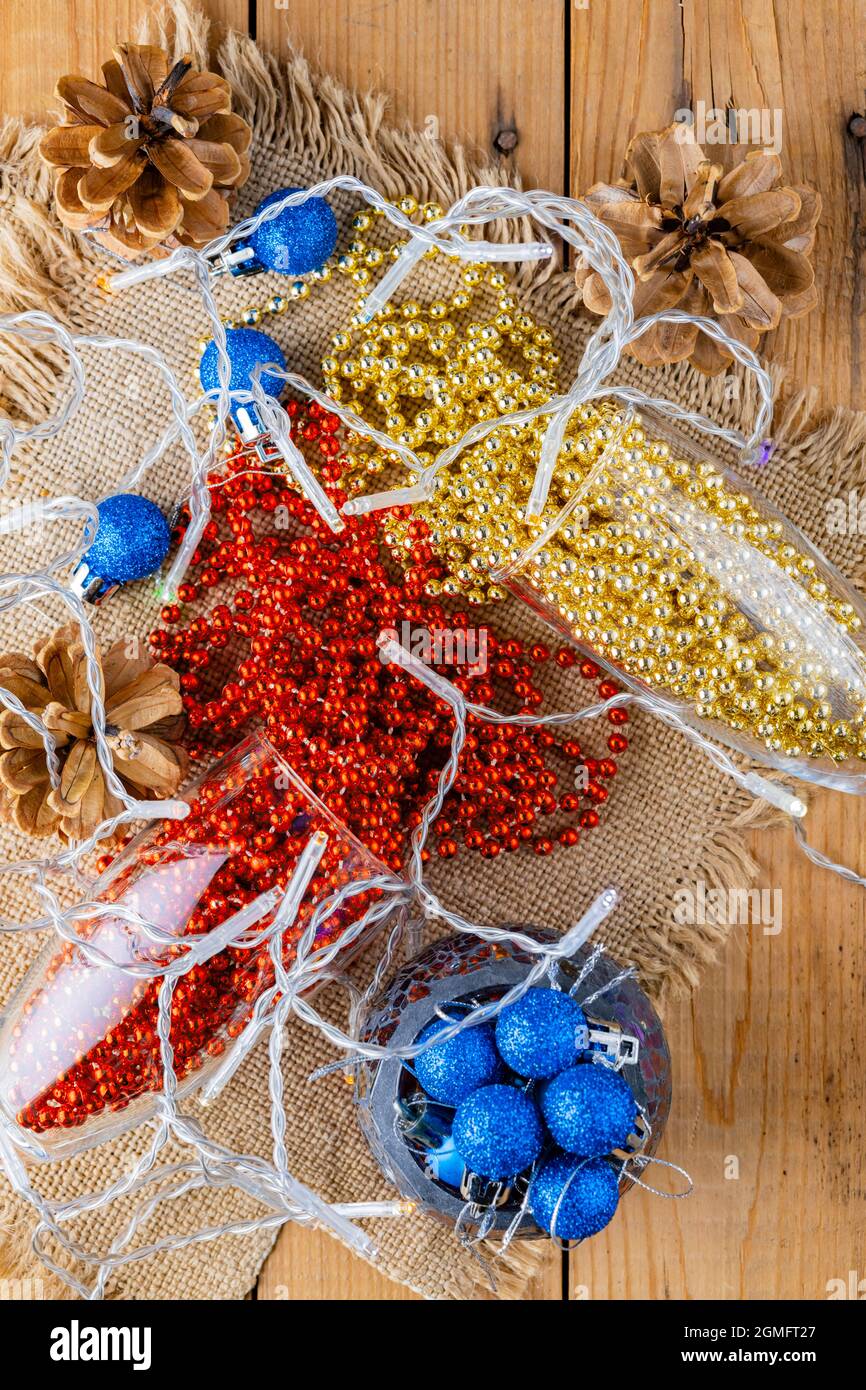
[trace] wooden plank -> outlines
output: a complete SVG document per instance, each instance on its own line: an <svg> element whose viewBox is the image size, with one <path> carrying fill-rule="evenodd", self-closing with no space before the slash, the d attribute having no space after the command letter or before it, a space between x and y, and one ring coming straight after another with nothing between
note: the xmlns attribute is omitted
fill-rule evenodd
<svg viewBox="0 0 866 1390"><path fill-rule="evenodd" d="M285 55L290 42L346 84L361 89L383 89L393 96L393 115L445 137L459 137L491 154L496 138L510 146L528 185L561 189L564 185L565 71L564 48L565 5L559 0L533 0L531 26L526 25L527 7L521 0L327 0L289 0L289 4L258 0L257 41ZM289 1227L283 1231L258 1283L259 1298L353 1297L399 1299L412 1296L353 1257L328 1236ZM559 1255L554 1252L532 1297L557 1301L563 1295Z"/></svg>
<svg viewBox="0 0 866 1390"><path fill-rule="evenodd" d="M694 999L670 1007L667 1026L675 1063L675 1106L663 1153L690 1168L699 1185L694 1199L677 1207L635 1190L608 1233L583 1247L574 1263L572 1290L596 1297L827 1297L827 1281L863 1272L864 1185L859 1141L866 1043L856 1024L862 1010L864 946L862 895L808 866L781 832L760 840L766 882L783 890L783 931L778 937L739 933ZM755 0L594 0L570 7L572 66L571 188L616 174L630 133L660 125L679 107L698 102L782 108L784 161L794 177L818 183L826 200L818 257L824 311L786 329L771 349L791 366L791 379L818 384L824 398L862 405L863 151L844 132L849 110L863 107L863 6ZM495 130L517 126L517 154L528 182L561 188L565 0L535 0L526 26L527 5L465 0L293 0L288 11L261 0L258 33L282 45L286 33L344 80L399 92L396 110L419 123L434 114L445 134L464 134L488 149ZM7 0L0 10L0 110L40 118L59 72L94 73L111 42L133 33L141 9L136 0L43 0L36 10L24 0ZM260 1297L405 1299L410 1296L320 1234L289 1228L259 1281ZM864 822L861 804L838 798L814 809L810 833L829 853L861 866ZM208 11L245 28L247 0L211 0ZM560 1266L552 1260L538 1297L559 1297ZM725 1177L725 1160L738 1159L740 1178Z"/></svg>
<svg viewBox="0 0 866 1390"><path fill-rule="evenodd" d="M261 1300L331 1300L402 1301L419 1299L418 1295L388 1278L354 1255L326 1233L287 1225L282 1231L272 1253L264 1265L257 1284L256 1297ZM525 1296L529 1301L560 1301L562 1297L562 1266L557 1252L553 1251L543 1270Z"/></svg>
<svg viewBox="0 0 866 1390"><path fill-rule="evenodd" d="M351 87L381 89L393 96L394 115L442 136L464 139L489 153L504 144L518 161L527 185L561 190L564 185L565 66L564 61L564 0L533 0L530 8L521 0L327 0L258 0L257 37L263 45L285 54L290 42L301 47L308 57Z"/></svg>
<svg viewBox="0 0 866 1390"><path fill-rule="evenodd" d="M628 140L640 130L660 128L681 109L710 112L716 108L766 113L768 132L778 131L782 162L789 180L818 186L825 200L816 253L816 280L824 310L787 324L762 341L765 354L787 365L792 384L817 386L828 403L866 407L862 336L866 255L862 230L866 207L865 146L846 132L851 111L863 109L866 36L862 3L813 4L808 0L612 0L578 2L572 12L572 191L582 193L595 181L618 176ZM748 148L716 145L706 148L727 167Z"/></svg>
<svg viewBox="0 0 866 1390"><path fill-rule="evenodd" d="M860 1026L866 958L863 893L814 867L793 849L790 834L780 830L753 839L765 867L763 883L781 890L781 932L767 936L760 925L740 929L696 995L671 1007L666 1023L674 1064L674 1107L661 1155L688 1168L696 1184L695 1195L678 1204L635 1190L630 1193L610 1228L572 1255L573 1297L703 1299L825 1299L854 1269L862 1279L866 1200L862 1138L863 1077L866 1072L866 1037ZM863 868L863 815L852 815L851 800L827 797L810 812L810 837L827 852ZM649 1172L646 1179L666 1189L668 1174Z"/></svg>
<svg viewBox="0 0 866 1390"><path fill-rule="evenodd" d="M866 1208L859 1128L866 1050L861 1033L849 1025L862 1008L865 909L862 893L811 867L782 832L754 840L767 885L782 891L784 925L780 936L763 936L760 927L739 931L694 997L670 1007L667 1028L675 1069L674 1109L662 1154L690 1169L697 1185L692 1200L676 1205L635 1190L608 1232L583 1246L571 1260L572 1296L602 1298L824 1298L828 1282L861 1267ZM849 112L863 104L862 6L755 0L620 0L615 4L593 1L572 11L572 192L617 175L630 136L666 124L680 107L781 110L781 156L792 179L814 183L824 194L824 215L816 252L816 272L824 307L763 341L768 354L789 364L792 385L816 384L825 403L866 403L861 361L864 179L862 152L844 131ZM819 803L810 815L809 835L834 857L862 867L866 806L839 796ZM728 165L739 151L712 147Z"/></svg>
<svg viewBox="0 0 866 1390"><path fill-rule="evenodd" d="M287 1225L281 1232L274 1250L262 1269L256 1289L256 1299L263 1300L302 1301L309 1300L395 1301L417 1300L419 1296L391 1280L354 1255L325 1232Z"/></svg>
<svg viewBox="0 0 866 1390"><path fill-rule="evenodd" d="M110 55L112 44L135 36L144 10L139 0L41 0L37 7L27 0L5 0L0 9L0 53L7 56L0 64L0 111L42 121L54 106L53 88L59 75L74 72L96 79L100 77L100 64ZM248 9L247 0L209 0L200 6L214 19L214 38L217 42L227 25L247 32Z"/></svg>

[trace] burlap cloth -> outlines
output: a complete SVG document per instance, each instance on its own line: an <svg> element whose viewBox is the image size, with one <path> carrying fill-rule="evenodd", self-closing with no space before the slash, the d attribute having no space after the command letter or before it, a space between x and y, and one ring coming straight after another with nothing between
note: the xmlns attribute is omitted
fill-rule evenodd
<svg viewBox="0 0 866 1390"><path fill-rule="evenodd" d="M769 823L768 811L736 789L685 741L649 719L638 718L602 825L575 850L544 860L522 853L489 863L467 853L430 876L445 902L486 922L533 921L565 927L604 885L620 886L624 902L604 931L609 952L638 966L644 984L656 997L673 987L692 987L728 929L721 924L677 925L672 916L673 894L683 884L748 885L756 871L741 837L746 826ZM218 62L235 87L236 107L256 128L254 175L242 194L239 215L276 187L310 184L338 172L351 172L393 198L406 192L448 205L473 182L502 183L503 171L473 163L464 151L386 124L382 99L352 95L296 57L284 69L244 37L228 36ZM161 346L192 391L197 340L206 329L192 284L168 279L107 299L92 284L104 260L56 224L48 209L50 185L34 151L39 134L10 121L0 131L0 310L49 307L76 326L135 337ZM169 403L154 373L129 356L88 353L89 399L71 427L47 445L18 455L9 494L24 500L41 492L103 496L164 429ZM307 1077L331 1056L317 1033L293 1022L285 1051L289 1160L294 1173L329 1200L373 1200L391 1195L358 1131L348 1088L338 1074L310 1084ZM866 418L840 410L818 427L809 424L810 399L790 398L773 432L780 446L762 481L766 491L849 575L859 575L866 550L861 537L827 535L825 503L863 482ZM273 1230L223 1238L128 1266L108 1284L111 1297L237 1298L249 1291L276 1235ZM370 1223L380 1269L431 1298L485 1297L479 1267L436 1222L419 1217ZM291 365L318 380L318 364L355 291L338 276L265 327L279 338ZM269 1153L265 1051L259 1047L204 1119L213 1138L243 1152ZM710 383L684 365L653 376L627 361L618 376L734 423L752 418L752 388L738 373ZM64 365L60 355L0 341L0 410L34 420L49 410ZM521 275L534 312L552 326L564 355L564 377L570 379L588 330L576 309L572 277L556 271ZM101 1186L140 1153L145 1135L135 1134L38 1173L38 1185L52 1197ZM144 1241L165 1231L246 1219L257 1214L250 1199L221 1189L174 1203L142 1232ZM143 635L158 622L158 602L146 582L113 599L97 614L100 639ZM33 1214L3 1183L1 1275L37 1273L29 1243ZM546 1256L544 1242L517 1242L499 1267L498 1294L518 1298ZM206 24L179 3L171 16L147 21L178 50L206 57ZM0 620L0 650L29 644L60 612L21 610ZM219 283L218 299L227 317L283 288L274 277ZM8 999L41 940L0 938L0 997ZM185 458L174 452L146 479L146 491L168 507L185 494ZM551 708L583 703L591 690L571 673L551 672L546 679ZM14 920L36 915L32 898L7 878L0 899L1 915ZM106 1247L120 1217L116 1212L77 1224L86 1244ZM5 538L2 570L35 567L34 549ZM416 277L420 292L435 290L452 271L426 264ZM496 615L499 625L532 630L516 600ZM0 836L0 859L8 861L33 851L9 833ZM336 196L342 244L358 200ZM55 530L43 544L45 553L57 553L65 537ZM608 725L585 740L601 751ZM319 1000L341 1019L341 1001Z"/></svg>

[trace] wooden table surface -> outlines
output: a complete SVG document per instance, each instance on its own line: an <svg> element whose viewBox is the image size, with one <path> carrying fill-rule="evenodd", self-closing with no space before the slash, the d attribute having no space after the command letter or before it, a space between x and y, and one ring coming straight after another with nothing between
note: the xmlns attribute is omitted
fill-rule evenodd
<svg viewBox="0 0 866 1390"><path fill-rule="evenodd" d="M204 6L218 24L249 31L277 52L294 43L348 84L387 90L397 113L420 124L435 116L442 134L513 150L527 185L576 192L616 174L630 135L666 123L679 107L758 109L781 122L781 154L792 181L810 181L822 189L825 211L815 256L822 308L766 342L769 355L788 365L793 383L817 387L824 403L866 408L863 335L866 148L846 132L849 114L864 107L866 0L524 0L212 0ZM863 893L809 866L783 831L754 838L764 884L783 893L783 928L777 936L749 927L736 931L698 993L669 1007L666 1022L675 1068L675 1105L662 1152L690 1169L697 1191L688 1203L665 1202L635 1189L608 1232L583 1245L567 1266L553 1250L535 1298L826 1298L831 1292L866 1297L866 1196L862 1135L866 1082L866 1029L863 1025L866 924ZM0 10L0 111L39 119L45 116L56 75L74 70L94 77L113 41L133 36L143 3L120 0L4 0ZM328 1236L286 1227L259 1278L255 1297L399 1299L412 1296L349 1255ZM836 857L866 870L864 804L839 796L812 800L810 836ZM733 151L716 147L724 163Z"/></svg>

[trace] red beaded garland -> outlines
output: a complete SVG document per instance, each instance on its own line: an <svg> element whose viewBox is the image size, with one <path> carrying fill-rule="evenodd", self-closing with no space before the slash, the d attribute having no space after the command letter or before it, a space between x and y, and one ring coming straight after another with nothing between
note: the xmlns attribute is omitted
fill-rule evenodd
<svg viewBox="0 0 866 1390"><path fill-rule="evenodd" d="M552 660L565 671L575 666L605 700L620 688L572 650L501 637L488 626L476 631L464 611L449 612L424 591L444 571L426 540L426 523L410 524L411 561L401 574L390 563L378 518L352 518L337 536L284 477L262 470L256 458L240 451L210 477L212 514L185 580L148 639L156 657L179 671L194 760L235 745L242 731L254 723L329 808L378 859L397 872L448 754L453 730L453 711L402 670L381 662L377 640L386 629L451 633L451 653L464 656L435 666L475 703L536 714L544 702L537 669ZM542 857L579 843L581 832L595 827L618 765L614 756L591 758L573 735L560 739L550 728L491 723L471 717L454 784L434 828L436 857L452 859L463 845L490 860L528 844ZM221 843L230 854L177 934L207 933L267 887L286 884L309 831L297 832L298 807L290 794L254 778L227 808L224 785L206 780L186 822L168 824L148 842L148 852L165 855L164 845ZM18 1121L34 1130L74 1127L162 1086L157 1030L159 981L149 980L129 999L129 976L120 976L115 1025L59 1075L51 1075L52 1039L43 1040L46 1085L28 1094ZM267 948L224 951L179 979L172 1004L171 1036L178 1078L198 1069L244 1029L255 1001L274 980ZM317 451L316 470L338 507L343 503L337 417L317 407L288 404L294 438ZM295 928L283 936L283 956L288 965L314 898L340 881L341 867L325 859ZM77 948L66 944L51 961L42 990L25 1007L32 1015L45 988L87 967ZM617 757L627 749L626 711L611 710L607 749ZM327 929L333 939L368 906L370 894L361 894ZM486 670L468 659L469 637L484 635ZM561 792L552 757L573 770L571 786ZM109 889L120 894L141 865L138 858Z"/></svg>
<svg viewBox="0 0 866 1390"><path fill-rule="evenodd" d="M155 656L179 669L195 758L227 743L253 718L323 799L376 854L397 870L405 859L407 834L416 826L447 754L453 725L451 710L408 676L380 660L377 639L383 630L446 631L459 654L459 639L482 635L464 611L449 612L425 593L426 584L444 572L426 539L426 522L410 522L411 562L400 575L389 565L383 540L388 518L352 518L338 537L284 478L256 470L242 453L211 479L213 514L179 597L187 604L208 602L204 590L228 583L235 589L208 613L185 619L176 603L162 609L163 627L150 635ZM441 857L452 858L462 844L489 857L518 848L525 838L548 842L543 818L571 814L586 829L598 822L579 815L606 799L599 782L614 777L618 767L611 756L590 766L576 738L558 739L551 729L490 724L472 718L455 785L434 828ZM544 702L537 670L552 657L547 645L500 637L486 625L487 671L479 672L465 659L436 667L474 702L536 714ZM337 417L314 404L307 407L289 403L295 438L320 451L314 465L338 507L343 503ZM552 754L575 766L576 800L556 798ZM231 645L233 671L220 681L207 678L221 648ZM552 659L564 670L580 661L573 649L561 647ZM581 676L596 683L601 673L594 661L580 662ZM558 843L569 848L578 839L553 831ZM605 678L598 693L620 688Z"/></svg>
<svg viewBox="0 0 866 1390"><path fill-rule="evenodd" d="M376 867L363 865L358 848L337 835L325 814L271 762L251 755L230 759L227 771L213 769L192 799L189 815L181 822L164 822L152 831L104 889L101 900L129 907L144 893L148 914L179 939L206 935L269 889L286 887L309 837L321 828L329 838L294 923L282 935L282 959L288 968L316 904ZM107 1111L120 1111L144 1093L161 1089L163 1077L158 1032L160 976L138 979L119 969L88 962L80 947L66 942L51 958L38 986L23 1007L11 1037L9 1064L18 1123L36 1132L74 1128ZM220 1054L246 1027L255 1001L275 982L269 946L254 941L274 916L272 911L248 929L254 944L223 949L178 977L172 1000L170 1033L176 1075L180 1081ZM150 945L140 933L108 915L79 925L78 935L114 960L148 960L162 966L183 948ZM368 908L380 891L372 888L355 893L336 913L327 914L315 933L317 949L339 938ZM75 1009L75 1025L70 1031L70 1009Z"/></svg>

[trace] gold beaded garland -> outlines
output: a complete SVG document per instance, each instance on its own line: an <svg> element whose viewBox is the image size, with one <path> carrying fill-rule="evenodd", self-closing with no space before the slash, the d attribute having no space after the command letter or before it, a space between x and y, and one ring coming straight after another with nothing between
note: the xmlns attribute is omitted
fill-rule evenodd
<svg viewBox="0 0 866 1390"><path fill-rule="evenodd" d="M351 225L354 234L344 253L334 253L320 268L293 279L286 294L275 294L262 304L251 304L242 309L238 318L228 318L221 320L226 328L253 327L260 325L267 316L279 316L286 312L292 303L309 297L311 292L317 285L329 282L335 273L349 279L360 288L367 288L373 277L371 272L380 268L388 253L387 249L365 242L359 233L369 231L378 222L385 223L384 214L378 209L362 209L354 214ZM404 214L410 217L418 215L421 221L431 222L443 216L443 210L437 203L420 204L411 196L402 199L399 205ZM406 242L396 242L390 253L395 256ZM199 349L202 353L207 346L208 339L199 341Z"/></svg>
<svg viewBox="0 0 866 1390"><path fill-rule="evenodd" d="M866 704L862 683L845 674L845 642L863 626L854 607L784 525L708 461L690 461L610 401L580 406L569 423L543 516L528 522L526 511L548 418L497 426L436 476L429 501L390 514L384 539L400 561L410 564L417 518L426 522L428 542L448 570L428 586L430 594L463 595L472 604L505 597L504 581L523 593L567 634L651 689L683 701L700 717L747 736L782 758L847 760L866 756ZM382 247L369 237L380 214L362 209L355 217L348 249L283 295L244 310L239 322L253 327L337 272L361 290L353 316L333 337L322 367L327 393L414 451L424 468L475 424L544 403L559 392L554 334L523 307L501 267L461 262L456 290L425 302L415 297L387 305L367 324L360 313L374 272L401 253L405 241ZM351 495L384 485L413 483L398 460L362 436L348 432L344 486ZM442 209L407 197L399 206L408 215L434 221ZM803 604L820 641L803 637Z"/></svg>
<svg viewBox="0 0 866 1390"><path fill-rule="evenodd" d="M237 318L226 318L221 321L227 329L259 326L269 317L278 317L284 314L294 302L307 299L315 288L332 280L335 274L346 278L364 292L358 301L357 308L363 303L366 290L373 278L372 272L379 270L388 255L395 259L406 243L398 240L389 247L369 243L361 236L379 227L384 230L389 224L380 210L365 207L355 212L351 224L353 236L344 253L335 253L318 269L293 279L287 293L271 295L264 303L250 304L244 307ZM407 216L425 222L431 222L443 217L443 209L437 203L421 203L413 197L407 195L399 203L400 210ZM223 453L228 456L235 452L236 444L230 439L223 445ZM198 356L202 356L208 345L209 339L200 339L197 344ZM345 347L349 342L349 336L345 335Z"/></svg>
<svg viewBox="0 0 866 1390"><path fill-rule="evenodd" d="M328 393L414 451L424 467L430 464L441 450L458 441L472 425L546 402L559 390L556 372L560 362L551 331L521 307L505 271L482 263L462 263L456 291L424 303L410 297L398 307L389 302L369 325L358 314L334 336L322 368ZM432 545L449 564L450 576L429 585L430 594L464 594L472 604L505 597L505 590L490 575L516 555L525 539L515 531L517 486L525 476L529 460L539 455L545 420L495 429L437 478L435 500L414 510L430 524ZM350 432L347 443L348 468L343 483L350 495L369 490L370 479L393 473L395 482L414 482L393 458L359 435ZM392 549L405 559L411 518L395 512L385 537ZM397 242L390 253L398 256L404 243ZM567 499L559 488L553 501Z"/></svg>
<svg viewBox="0 0 866 1390"><path fill-rule="evenodd" d="M792 759L829 758L836 762L866 757L866 702L862 683L851 677L849 636L861 630L862 621L842 589L820 574L818 562L792 542L790 529L709 461L693 463L647 433L639 420L624 425L621 439L609 450L578 492L580 519L548 528L540 545L519 559L509 577L579 641L649 687L688 703L698 716L755 739L775 755Z"/></svg>
<svg viewBox="0 0 866 1390"><path fill-rule="evenodd" d="M521 591L566 633L645 685L687 703L697 715L753 739L781 758L843 760L866 757L866 704L861 683L845 677L845 641L862 627L858 613L776 518L708 461L690 462L608 401L579 407L568 426L543 518L528 522L525 513L548 419L497 427L436 476L430 500L391 514L385 540L404 561L411 559L413 519L426 521L429 541L449 572L429 586L432 593L463 594L472 604L506 595L502 580ZM547 401L558 391L556 345L550 331L522 308L501 268L464 265L457 290L427 303L409 297L400 307L389 304L366 326L358 315L335 336L322 368L329 393L415 451L424 467L476 423ZM366 439L349 436L347 491L369 491L370 480L400 466ZM825 651L799 627L803 604L822 629ZM486 314L476 307L482 290L495 302ZM398 471L395 482L415 482Z"/></svg>

